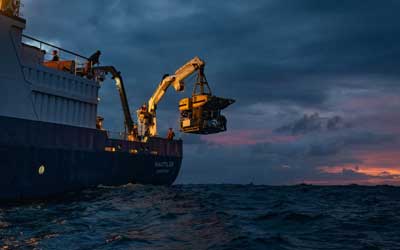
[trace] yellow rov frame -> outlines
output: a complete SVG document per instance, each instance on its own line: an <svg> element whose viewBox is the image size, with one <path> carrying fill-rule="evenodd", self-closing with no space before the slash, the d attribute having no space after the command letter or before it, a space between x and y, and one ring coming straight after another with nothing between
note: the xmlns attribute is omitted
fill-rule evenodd
<svg viewBox="0 0 400 250"><path fill-rule="evenodd" d="M204 68L200 68L198 71L198 77L191 98L184 98L179 103L179 110L181 115L180 124L180 131L185 133L200 134L213 134L226 131L227 129L227 119L220 112L236 101L234 100L213 96L210 88L204 74Z"/></svg>

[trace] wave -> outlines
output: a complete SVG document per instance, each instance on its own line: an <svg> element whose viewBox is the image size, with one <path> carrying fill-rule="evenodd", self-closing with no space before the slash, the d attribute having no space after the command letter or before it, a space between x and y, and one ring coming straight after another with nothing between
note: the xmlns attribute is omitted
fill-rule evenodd
<svg viewBox="0 0 400 250"><path fill-rule="evenodd" d="M180 185L169 187L147 186L130 184L118 187L102 186L75 194L69 194L56 200L40 202L35 204L24 204L0 207L0 249L140 249L219 249L354 249L359 250L400 249L400 188L390 187L365 187L359 186L337 187L298 186L284 187L225 185ZM75 244L65 244L71 241Z"/></svg>

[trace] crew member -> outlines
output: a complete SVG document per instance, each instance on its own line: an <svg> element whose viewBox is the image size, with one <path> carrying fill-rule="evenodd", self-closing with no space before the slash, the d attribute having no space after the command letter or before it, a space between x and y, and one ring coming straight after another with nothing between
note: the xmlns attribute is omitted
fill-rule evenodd
<svg viewBox="0 0 400 250"><path fill-rule="evenodd" d="M99 57L100 59L101 51L97 50L94 54L90 56L88 60L91 65L92 66L100 64Z"/></svg>
<svg viewBox="0 0 400 250"><path fill-rule="evenodd" d="M88 79L92 79L94 77L94 73L92 69L92 67L99 64L100 63L99 59L101 54L101 51L98 50L88 58L88 62L85 65L85 70L84 74Z"/></svg>
<svg viewBox="0 0 400 250"><path fill-rule="evenodd" d="M147 105L144 103L141 107L141 111L142 113L146 113L147 111Z"/></svg>
<svg viewBox="0 0 400 250"><path fill-rule="evenodd" d="M57 50L53 50L52 53L52 57L53 55L52 61L58 62L59 60L60 62L60 56L59 58L58 51Z"/></svg>
<svg viewBox="0 0 400 250"><path fill-rule="evenodd" d="M175 136L175 134L172 128L169 128L167 136L168 141L169 140L173 140Z"/></svg>
<svg viewBox="0 0 400 250"><path fill-rule="evenodd" d="M96 128L100 130L104 130L103 127L104 118L99 116L97 116L96 121Z"/></svg>
<svg viewBox="0 0 400 250"><path fill-rule="evenodd" d="M134 140L138 140L139 136L138 128L137 124L134 124L133 131L132 130L133 135L132 133Z"/></svg>

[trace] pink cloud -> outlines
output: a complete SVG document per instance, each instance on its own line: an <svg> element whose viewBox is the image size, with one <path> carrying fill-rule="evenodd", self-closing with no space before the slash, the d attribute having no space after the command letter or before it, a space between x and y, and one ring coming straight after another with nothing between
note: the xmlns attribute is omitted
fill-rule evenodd
<svg viewBox="0 0 400 250"><path fill-rule="evenodd" d="M346 172L347 170L367 177L366 179L354 180L342 180L333 178L332 180L316 180L308 181L308 183L317 184L346 184L353 183L373 185L382 184L387 184L400 185L400 152L396 149L390 149L392 150L378 151L365 150L361 151L355 151L353 156L360 164L347 164L335 166L323 166L317 169L323 173L330 174L334 177Z"/></svg>

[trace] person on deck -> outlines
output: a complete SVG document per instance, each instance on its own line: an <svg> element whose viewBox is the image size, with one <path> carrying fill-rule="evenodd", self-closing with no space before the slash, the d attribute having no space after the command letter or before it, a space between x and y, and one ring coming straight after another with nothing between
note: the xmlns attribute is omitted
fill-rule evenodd
<svg viewBox="0 0 400 250"><path fill-rule="evenodd" d="M99 59L101 55L101 51L97 50L94 54L89 57L88 60L91 65L92 66L97 65L101 64L100 63Z"/></svg>
<svg viewBox="0 0 400 250"><path fill-rule="evenodd" d="M134 124L133 130L132 133L133 138L135 141L138 140L139 136L139 133L137 124Z"/></svg>
<svg viewBox="0 0 400 250"><path fill-rule="evenodd" d="M57 50L53 50L52 53L52 57L53 55L52 61L56 62L60 61L60 56L59 58L58 51Z"/></svg>
<svg viewBox="0 0 400 250"><path fill-rule="evenodd" d="M145 102L141 107L141 113L147 113L147 106Z"/></svg>
<svg viewBox="0 0 400 250"><path fill-rule="evenodd" d="M167 136L168 141L169 140L173 140L175 136L175 134L172 128L169 128Z"/></svg>
<svg viewBox="0 0 400 250"><path fill-rule="evenodd" d="M94 76L93 72L92 67L96 65L99 65L100 63L99 59L101 54L101 51L97 50L96 52L89 57L87 62L85 65L85 71L84 76L85 74L88 79L92 79Z"/></svg>

